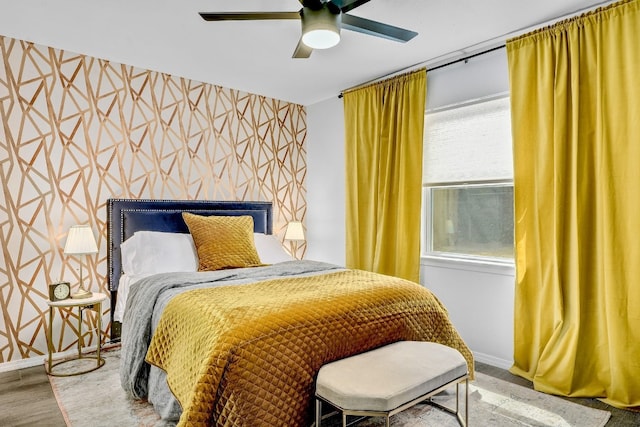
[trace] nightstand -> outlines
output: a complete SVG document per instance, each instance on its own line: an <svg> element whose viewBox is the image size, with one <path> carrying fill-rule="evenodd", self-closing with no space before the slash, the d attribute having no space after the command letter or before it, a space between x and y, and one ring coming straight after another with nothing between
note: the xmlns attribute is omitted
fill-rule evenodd
<svg viewBox="0 0 640 427"><path fill-rule="evenodd" d="M71 376L83 374L97 369L104 365L105 360L100 357L101 343L101 331L102 301L106 300L107 296L102 293L93 293L92 297L80 299L69 299L58 301L47 301L49 308L49 327L47 333L48 361L45 368L48 374L54 376ZM78 308L78 327L76 331L78 342L78 356L57 362L54 364L52 359L54 354L52 338L53 315L56 308ZM84 341L82 331L82 311L89 309L97 312L96 330L97 340L97 351L95 356L83 355L82 350L84 346ZM54 373L53 368L62 364L81 359L96 359L96 365L76 372L66 373Z"/></svg>

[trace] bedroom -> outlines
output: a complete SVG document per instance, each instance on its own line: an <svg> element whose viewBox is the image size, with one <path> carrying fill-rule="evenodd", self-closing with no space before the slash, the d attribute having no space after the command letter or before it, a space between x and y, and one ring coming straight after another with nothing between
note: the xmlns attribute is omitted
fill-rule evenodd
<svg viewBox="0 0 640 427"><path fill-rule="evenodd" d="M304 217L307 229L306 257L342 263L344 259L343 183L340 174L325 172L337 169L343 160L341 142L343 137L341 103L336 96L341 88L321 101L306 105L306 121L307 135L304 147L290 146L288 171L280 178L287 184L280 208L283 212L276 227L281 236L287 221ZM23 230L29 244L23 259L15 263L21 266L19 281L27 286L41 287L42 294L47 280L61 276L74 277L76 265L62 256L60 248L67 228L74 223L86 220L87 215L104 216L102 205L107 196L119 191L117 180L107 174L105 187L87 187L88 191L66 192L88 177L67 174L72 171L54 171L70 181L63 183L63 191L43 194L45 201L41 206L34 202L28 190L14 208L21 212L19 224L14 225L10 234L5 237L10 244L4 247L20 248ZM511 318L513 307L513 273L502 271L476 274L468 271L439 269L442 279L429 285L442 292L442 296L463 335L469 340L474 351L486 355L486 360L503 367L510 364L513 351ZM6 281L12 290L8 305L11 316L22 317L19 323L5 326L6 330L20 330L18 337L3 335L2 360L20 366L44 351L41 329L42 298L35 301L26 294L22 299L23 286L13 288L16 278ZM176 191L173 182L160 182L155 170L147 170L144 165L154 156L145 150L147 140L141 135L133 135L141 143L137 157L132 157L124 174L137 174L130 187L133 197L150 196L144 182L153 182L160 190L154 189L154 197L181 197L200 192L210 198L224 198L237 192L255 191L255 181L260 181L261 174L252 175L253 182L244 181L239 176L237 184L200 190L191 182L178 184L183 187ZM27 31L14 30L19 39L29 39L38 32L24 22L47 12L44 6L41 11L32 11L15 17L13 25L3 23L2 28L16 27L15 22L23 24ZM460 275L464 275L464 282L483 282L495 292L465 288L456 290L449 284L460 281ZM45 155L27 144L20 149L26 159L24 164L40 164L35 159ZM472 317L466 317L469 311L464 302L479 302L481 297L490 299L486 312L474 311ZM43 209L53 216L65 211L53 220L53 229L43 232L44 222L32 222L31 218L41 216ZM493 72L489 63L486 75L499 81L497 85L502 92L508 87L505 73L501 76ZM37 44L43 46L56 46L54 32L51 28ZM432 75L431 83L455 73L446 69ZM123 55L118 62L138 67L144 65ZM288 130L291 134L304 129L304 124L292 124ZM86 161L90 164L103 162L102 153ZM44 255L46 262L42 264L33 261L33 254ZM100 50L86 52L93 57L107 57ZM168 131L165 146L170 151L173 135ZM78 17L73 17L75 12L65 11L74 19L80 20L82 7L78 7ZM135 108L144 116L147 106L142 103ZM126 20L121 24L123 28L140 24ZM275 110L289 106L268 104L268 108ZM63 163L67 167L83 160L75 159ZM12 183L17 179L16 175L8 175L5 181ZM93 200L88 192L95 191L101 200ZM102 252L97 263L104 265L106 255ZM38 185L42 183L46 178L38 176L33 181ZM303 177L296 176L305 166L308 173ZM478 58L478 67L490 60ZM477 97L468 88L467 99ZM79 149L71 155L82 156L84 151ZM288 45L284 48L289 56L293 47ZM138 121L130 125L139 133ZM81 35L86 33L78 24L77 30ZM290 42L290 38L283 37L282 45ZM71 31L66 37L72 38L78 35ZM12 5L4 5L3 10L17 7ZM290 140L301 141L297 136L289 136ZM70 136L74 129L68 130L61 126ZM293 107L292 114L302 114ZM360 79L352 83L357 84L368 79ZM248 97L247 102L255 102L255 98ZM41 116L33 115L38 120L44 120ZM138 81L141 87L145 86L143 81ZM77 10L71 5L68 10ZM266 152L265 157L274 155ZM327 122L335 124L326 127ZM159 70L168 72L170 68ZM183 74L169 73L178 76Z"/></svg>

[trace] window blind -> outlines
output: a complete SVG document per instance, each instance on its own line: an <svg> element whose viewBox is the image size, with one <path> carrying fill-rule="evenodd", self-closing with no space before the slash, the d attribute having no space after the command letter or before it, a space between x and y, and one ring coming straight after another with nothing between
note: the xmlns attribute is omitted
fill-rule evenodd
<svg viewBox="0 0 640 427"><path fill-rule="evenodd" d="M512 145L509 98L505 97L434 112L428 112L425 116L423 175L423 184L446 183L460 183L476 181L513 179Z"/></svg>

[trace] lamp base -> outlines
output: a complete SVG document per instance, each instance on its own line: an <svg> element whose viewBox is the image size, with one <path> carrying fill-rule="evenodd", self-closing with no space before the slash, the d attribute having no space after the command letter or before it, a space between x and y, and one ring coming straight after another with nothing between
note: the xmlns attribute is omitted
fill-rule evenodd
<svg viewBox="0 0 640 427"><path fill-rule="evenodd" d="M71 295L71 298L74 299L82 299L89 298L93 296L92 292L86 290L82 288L75 293Z"/></svg>

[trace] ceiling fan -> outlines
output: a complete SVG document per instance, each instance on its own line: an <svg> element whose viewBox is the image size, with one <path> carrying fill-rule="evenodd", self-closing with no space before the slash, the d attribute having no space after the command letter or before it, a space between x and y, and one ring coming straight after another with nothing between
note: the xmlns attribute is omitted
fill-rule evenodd
<svg viewBox="0 0 640 427"><path fill-rule="evenodd" d="M346 13L352 10L370 1L371 0L299 0L303 7L299 11L291 12L224 12L214 13L200 12L201 17L207 21L301 19L302 35L293 54L293 58L308 58L314 49L325 49L335 46L340 40L340 30L345 29L404 43L415 37L418 33L413 31L352 15Z"/></svg>

